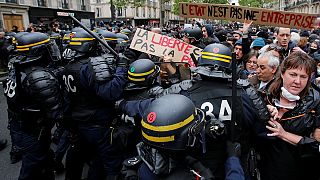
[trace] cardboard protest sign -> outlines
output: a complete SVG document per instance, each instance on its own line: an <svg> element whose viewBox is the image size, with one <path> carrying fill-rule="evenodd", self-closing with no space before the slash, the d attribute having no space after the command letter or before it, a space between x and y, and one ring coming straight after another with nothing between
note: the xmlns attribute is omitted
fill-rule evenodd
<svg viewBox="0 0 320 180"><path fill-rule="evenodd" d="M160 57L164 56L165 55L170 55L172 58L174 62L186 62L190 64L190 66L195 66L190 55L192 53L194 54L197 59L200 54L202 50L202 49L199 48L186 43L178 39L155 33L142 29L138 28L136 31L130 46L131 49L134 49L138 51L143 52Z"/></svg>
<svg viewBox="0 0 320 180"><path fill-rule="evenodd" d="M241 6L237 6L216 4L194 3L179 3L180 16L184 17L209 19L220 20L226 20L243 22L246 19L251 20L256 24L274 26L295 28L304 29L310 29L314 28L315 22L317 18L317 14L311 14L299 13L284 11L279 11L257 8L253 8Z"/></svg>

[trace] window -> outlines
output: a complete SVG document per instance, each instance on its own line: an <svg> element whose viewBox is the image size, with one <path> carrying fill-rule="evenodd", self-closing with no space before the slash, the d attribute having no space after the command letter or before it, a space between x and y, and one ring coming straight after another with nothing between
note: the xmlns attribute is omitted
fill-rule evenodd
<svg viewBox="0 0 320 180"><path fill-rule="evenodd" d="M38 6L44 6L45 8L46 5L46 1L44 0L37 0L38 4Z"/></svg>
<svg viewBox="0 0 320 180"><path fill-rule="evenodd" d="M148 17L151 18L151 7L149 7L148 10Z"/></svg>
<svg viewBox="0 0 320 180"><path fill-rule="evenodd" d="M145 7L143 7L142 10L142 17L143 17L147 16L145 14Z"/></svg>
<svg viewBox="0 0 320 180"><path fill-rule="evenodd" d="M121 6L119 9L118 7L117 13L118 11L117 15L119 16L123 16L122 13L123 15L122 8Z"/></svg>
<svg viewBox="0 0 320 180"><path fill-rule="evenodd" d="M96 8L96 17L100 17L101 15L101 9L100 8Z"/></svg>
<svg viewBox="0 0 320 180"><path fill-rule="evenodd" d="M80 1L81 5L80 8L81 6L80 10L84 10L85 12L86 8L85 3L84 1L86 0L82 0Z"/></svg>
<svg viewBox="0 0 320 180"><path fill-rule="evenodd" d="M139 17L139 7L136 7L136 16Z"/></svg>
<svg viewBox="0 0 320 180"><path fill-rule="evenodd" d="M158 17L157 16L156 8L154 8L154 18Z"/></svg>
<svg viewBox="0 0 320 180"><path fill-rule="evenodd" d="M17 3L17 0L6 0L6 3Z"/></svg>
<svg viewBox="0 0 320 180"><path fill-rule="evenodd" d="M96 3L101 3L101 0L96 0Z"/></svg>
<svg viewBox="0 0 320 180"><path fill-rule="evenodd" d="M69 9L69 5L68 0L62 0L62 8L67 9Z"/></svg>

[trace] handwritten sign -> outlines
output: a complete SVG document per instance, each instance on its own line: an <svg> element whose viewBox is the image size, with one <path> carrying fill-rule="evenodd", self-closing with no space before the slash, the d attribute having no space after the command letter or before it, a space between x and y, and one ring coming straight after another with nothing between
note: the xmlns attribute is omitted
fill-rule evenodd
<svg viewBox="0 0 320 180"><path fill-rule="evenodd" d="M197 59L202 51L203 50L199 48L186 43L178 39L155 33L142 29L138 28L136 31L130 46L131 49L134 49L138 51L143 52L160 57L167 55L171 56L173 61L176 62L186 62L190 64L190 66L195 66L190 55L192 53L194 54Z"/></svg>
<svg viewBox="0 0 320 180"><path fill-rule="evenodd" d="M311 14L299 13L283 11L275 11L266 9L245 7L243 6L236 6L216 4L194 3L179 3L180 9L179 7L180 15L183 17L211 19L220 20L226 20L243 22L245 19L251 20L256 24L274 26L287 27L305 29L310 29L314 28L315 22L317 18L317 14Z"/></svg>

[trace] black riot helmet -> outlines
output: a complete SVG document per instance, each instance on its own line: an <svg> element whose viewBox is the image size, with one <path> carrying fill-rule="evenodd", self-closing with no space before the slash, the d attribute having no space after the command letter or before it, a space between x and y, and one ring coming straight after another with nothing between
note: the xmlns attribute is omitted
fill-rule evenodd
<svg viewBox="0 0 320 180"><path fill-rule="evenodd" d="M20 64L31 62L39 60L42 60L42 63L47 63L51 61L52 60L54 60L52 56L52 54L59 54L59 52L55 52L53 51L58 50L57 45L51 41L48 35L38 32L23 32L20 34L19 32L15 37L15 39L17 54L20 58Z"/></svg>
<svg viewBox="0 0 320 180"><path fill-rule="evenodd" d="M184 32L184 36L185 36L189 39L195 39L196 41L200 41L203 37L203 36L202 32L200 28L185 28L183 34Z"/></svg>
<svg viewBox="0 0 320 180"><path fill-rule="evenodd" d="M182 151L194 146L196 142L200 135L200 133L204 131L205 120L204 119L204 112L201 110L196 108L192 101L185 96L176 94L172 94L163 96L153 101L145 112L143 118L141 122L142 126L142 136L145 143L158 149L173 151Z"/></svg>
<svg viewBox="0 0 320 180"><path fill-rule="evenodd" d="M103 37L111 48L115 50L116 46L118 42L117 42L118 40L117 35L114 33L106 30L100 29L96 29L96 33Z"/></svg>
<svg viewBox="0 0 320 180"><path fill-rule="evenodd" d="M97 50L97 42L94 37L91 36L88 32L83 29L75 29L78 31L72 31L70 34L70 38L69 47L70 49L82 54L90 54Z"/></svg>
<svg viewBox="0 0 320 180"><path fill-rule="evenodd" d="M124 34L130 37L132 33L132 31L126 28L124 29L123 29L119 32L122 34Z"/></svg>
<svg viewBox="0 0 320 180"><path fill-rule="evenodd" d="M130 82L128 86L129 87L133 87L133 85L137 85L141 87L148 87L154 84L160 72L160 67L156 65L149 59L139 59L130 64L128 71L128 78Z"/></svg>
<svg viewBox="0 0 320 180"><path fill-rule="evenodd" d="M118 52L122 52L130 45L129 42L129 37L126 35L121 33L117 33L116 35L117 39L116 51Z"/></svg>
<svg viewBox="0 0 320 180"><path fill-rule="evenodd" d="M196 72L203 75L213 77L217 77L218 73L220 78L221 77L231 78L229 77L231 76L223 76L226 75L225 73L230 73L231 62L232 58L232 54L230 48L222 44L215 43L213 44L207 45L203 50L200 57L199 58L198 66L195 70L195 73ZM220 76L222 71L224 75Z"/></svg>

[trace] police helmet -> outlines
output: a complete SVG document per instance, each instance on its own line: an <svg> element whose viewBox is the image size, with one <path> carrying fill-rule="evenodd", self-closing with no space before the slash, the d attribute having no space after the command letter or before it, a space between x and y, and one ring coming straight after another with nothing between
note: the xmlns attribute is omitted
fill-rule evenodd
<svg viewBox="0 0 320 180"><path fill-rule="evenodd" d="M229 68L232 58L232 54L230 48L222 44L215 43L213 44L207 45L203 50L199 59L198 67L199 66L211 66L216 67Z"/></svg>
<svg viewBox="0 0 320 180"><path fill-rule="evenodd" d="M25 63L38 60L44 58L42 59L47 59L52 56L51 55L52 47L50 47L57 44L53 44L50 40L49 36L45 34L38 32L23 32L21 33L17 33L16 37L15 35L15 40L17 53L20 57L25 57L20 59L20 63ZM45 58L42 57L47 57Z"/></svg>
<svg viewBox="0 0 320 180"><path fill-rule="evenodd" d="M95 49L96 51L97 43L94 37L91 36L88 32L83 29L77 29L77 31L72 31L71 35L70 33L70 38L69 47L70 49L75 51L79 53L84 53L84 54L93 52Z"/></svg>
<svg viewBox="0 0 320 180"><path fill-rule="evenodd" d="M126 28L124 29L123 29L119 32L122 34L124 34L128 36L131 36L132 33L131 30L130 30Z"/></svg>
<svg viewBox="0 0 320 180"><path fill-rule="evenodd" d="M112 32L106 30L100 29L96 29L97 34L101 35L106 41L111 48L115 49L118 39L116 34Z"/></svg>
<svg viewBox="0 0 320 180"><path fill-rule="evenodd" d="M203 37L203 36L202 32L200 28L185 28L184 31L184 36L185 36L189 39L195 39L196 41L200 41Z"/></svg>
<svg viewBox="0 0 320 180"><path fill-rule="evenodd" d="M232 54L230 48L222 44L215 43L209 45L204 48L199 58L198 67L196 67L194 71L199 74L204 75L210 77L231 78L231 66Z"/></svg>
<svg viewBox="0 0 320 180"><path fill-rule="evenodd" d="M153 101L145 112L143 118L141 122L142 126L142 133L143 141L147 144L156 148L164 150L177 151L185 150L190 147L193 147L201 132L203 132L205 123L204 117L204 112L201 110L196 108L192 101L185 96L176 94L172 94L163 96Z"/></svg>
<svg viewBox="0 0 320 180"><path fill-rule="evenodd" d="M128 78L131 83L135 85L138 85L144 87L148 87L153 84L154 84L160 72L160 67L156 65L149 59L139 59L130 64L128 71Z"/></svg>

